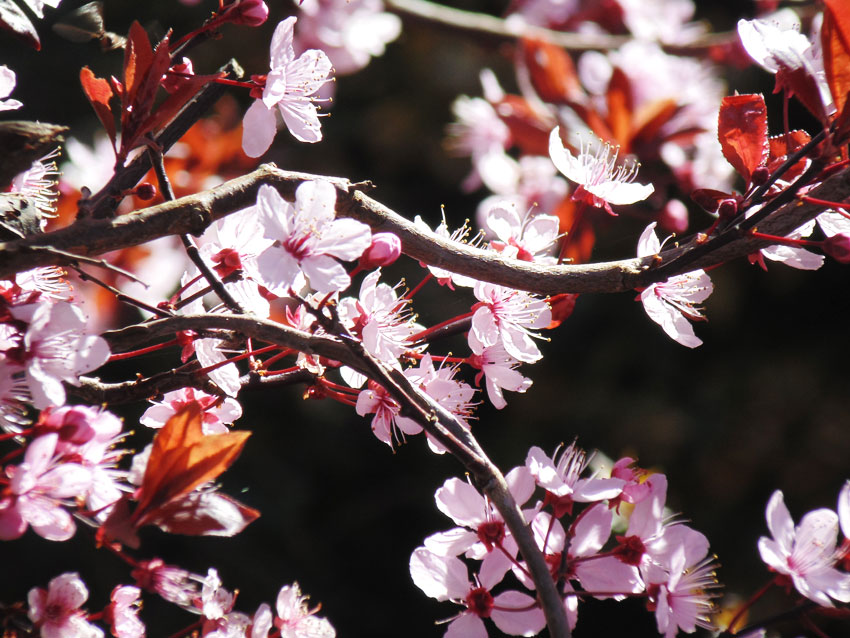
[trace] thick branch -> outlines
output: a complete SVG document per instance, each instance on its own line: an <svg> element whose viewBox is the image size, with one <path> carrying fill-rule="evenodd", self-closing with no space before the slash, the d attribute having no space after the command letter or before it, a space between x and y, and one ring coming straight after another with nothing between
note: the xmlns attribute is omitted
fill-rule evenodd
<svg viewBox="0 0 850 638"><path fill-rule="evenodd" d="M374 231L394 232L402 241L404 252L414 259L480 280L541 294L623 292L699 268L705 268L747 255L769 245L766 241L752 239L734 228L723 232L735 234L693 261L689 261L678 269L660 268L702 244L697 239L662 252L659 257L637 258L583 265L544 266L505 258L496 253L445 240L422 230L410 221L365 194L347 179L284 171L268 163L249 174L210 190L111 219L81 220L64 229L16 241L0 243L0 279L37 266L63 263L63 257L44 251L43 247L50 246L69 253L89 255L145 243L163 236L186 233L198 235L213 221L255 203L260 184L272 184L290 201L298 185L306 180L323 179L335 184L338 192L337 210L340 215L355 218L371 226ZM795 200L784 206L759 225L758 231L774 235L786 235L821 212L824 207ZM845 168L808 193L811 197L832 201L842 201L850 195L850 168Z"/></svg>

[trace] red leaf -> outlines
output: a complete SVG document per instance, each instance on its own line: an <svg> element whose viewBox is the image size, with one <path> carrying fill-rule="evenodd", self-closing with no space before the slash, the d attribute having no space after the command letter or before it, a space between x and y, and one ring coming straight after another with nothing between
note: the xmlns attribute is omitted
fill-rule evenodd
<svg viewBox="0 0 850 638"><path fill-rule="evenodd" d="M844 42L846 48L850 48L850 4L845 0L823 0L828 10L825 12L824 19L829 13L834 21L834 25L840 34L841 38Z"/></svg>
<svg viewBox="0 0 850 638"><path fill-rule="evenodd" d="M260 516L260 512L243 504L232 498L214 491L200 491L188 494L172 501L158 509L155 517L150 518L149 523L156 525L165 532L188 535L219 536L231 537L237 534Z"/></svg>
<svg viewBox="0 0 850 638"><path fill-rule="evenodd" d="M791 154L801 147L809 142L811 138L807 132L802 130L794 130L785 134L769 137L769 144L770 152L767 167L771 172L780 166L787 158L787 156ZM782 179L786 181L792 181L801 174L807 166L807 159L804 157L787 170Z"/></svg>
<svg viewBox="0 0 850 638"><path fill-rule="evenodd" d="M174 500L187 494L199 486L216 478L235 462L251 432L230 432L225 434L205 435L202 430L202 411L196 403L191 403L169 419L155 437L138 499L139 503L133 515L136 526L141 526L158 517L159 510Z"/></svg>
<svg viewBox="0 0 850 638"><path fill-rule="evenodd" d="M532 106L523 97L508 94L502 100L493 105L497 113L510 130L512 140L521 150L524 154L539 155L548 155L548 137L552 126L542 120Z"/></svg>
<svg viewBox="0 0 850 638"><path fill-rule="evenodd" d="M850 53L848 53L848 42L840 32L837 27L835 20L831 11L827 9L824 13L821 31L821 40L823 55L823 61L825 73L835 107L838 113L842 112L847 101L847 95L850 90Z"/></svg>
<svg viewBox="0 0 850 638"><path fill-rule="evenodd" d="M718 138L721 144L723 155L735 169L749 183L754 169L763 164L768 155L767 116L765 102L760 94L728 96L723 98L719 114L718 129Z"/></svg>
<svg viewBox="0 0 850 638"><path fill-rule="evenodd" d="M633 112L633 104L631 84L627 75L620 69L615 67L608 85L606 93L606 98L608 109L607 122L615 143L620 146L623 154L631 152L630 148Z"/></svg>
<svg viewBox="0 0 850 638"><path fill-rule="evenodd" d="M532 84L537 94L544 102L561 103L571 100L577 100L582 98L584 94L582 90L571 58L565 50L543 40L531 38L523 38L522 44L523 61L529 73Z"/></svg>
<svg viewBox="0 0 850 638"><path fill-rule="evenodd" d="M125 109L128 105L132 104L140 82L151 63L153 52L147 34L138 22L134 21L131 26L125 47L124 68L124 100L123 105Z"/></svg>
<svg viewBox="0 0 850 638"><path fill-rule="evenodd" d="M10 0L0 0L0 27L9 31L35 49L40 50L41 46L37 32L32 22L23 12L19 7Z"/></svg>
<svg viewBox="0 0 850 638"><path fill-rule="evenodd" d="M84 67L80 73L80 80L85 93L100 120L107 132L115 149L116 133L115 120L110 107L109 102L113 95L109 82L101 78L97 78L88 67Z"/></svg>
<svg viewBox="0 0 850 638"><path fill-rule="evenodd" d="M579 295L575 293L564 293L551 296L546 300L551 309L552 320L546 329L555 329L572 314L575 307L576 301Z"/></svg>

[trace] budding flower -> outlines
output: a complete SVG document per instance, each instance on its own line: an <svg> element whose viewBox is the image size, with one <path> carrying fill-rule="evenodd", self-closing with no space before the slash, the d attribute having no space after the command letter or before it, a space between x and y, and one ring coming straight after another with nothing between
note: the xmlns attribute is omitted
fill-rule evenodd
<svg viewBox="0 0 850 638"><path fill-rule="evenodd" d="M243 25L251 27L256 27L261 25L267 20L269 13L269 9L263 0L235 0L232 4L228 6L226 12L227 20L235 24Z"/></svg>
<svg viewBox="0 0 850 638"><path fill-rule="evenodd" d="M163 75L161 84L164 90L169 93L174 93L183 86L186 81L187 77L194 75L193 65L190 59L183 56L180 62L170 67L167 73Z"/></svg>
<svg viewBox="0 0 850 638"><path fill-rule="evenodd" d="M821 247L824 253L828 255L840 263L850 263L850 233L839 233L829 237L823 241Z"/></svg>
<svg viewBox="0 0 850 638"><path fill-rule="evenodd" d="M718 207L718 216L722 219L729 220L735 217L738 212L738 204L736 200L732 198L721 200Z"/></svg>
<svg viewBox="0 0 850 638"><path fill-rule="evenodd" d="M370 247L364 252L359 261L360 268L367 270L379 267L387 266L395 262L401 254L401 242L399 238L392 233L385 232L383 233L377 233L372 236L372 241Z"/></svg>

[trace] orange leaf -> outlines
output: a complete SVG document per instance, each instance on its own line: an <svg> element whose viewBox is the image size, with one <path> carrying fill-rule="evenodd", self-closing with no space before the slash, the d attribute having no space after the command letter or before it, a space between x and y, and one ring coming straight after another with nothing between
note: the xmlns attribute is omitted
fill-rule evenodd
<svg viewBox="0 0 850 638"><path fill-rule="evenodd" d="M500 101L493 105L498 115L509 128L513 143L517 145L524 154L539 155L548 155L548 137L552 126L541 119L533 107L521 96L508 94Z"/></svg>
<svg viewBox="0 0 850 638"><path fill-rule="evenodd" d="M123 105L125 108L132 103L140 82L151 63L153 56L153 52L147 34L138 22L134 21L131 26L125 47L124 68L124 101Z"/></svg>
<svg viewBox="0 0 850 638"><path fill-rule="evenodd" d="M88 67L84 67L80 73L80 80L85 93L100 120L107 132L112 142L114 149L116 140L116 135L115 120L110 107L109 102L113 95L112 89L107 81L101 78L96 77Z"/></svg>
<svg viewBox="0 0 850 638"><path fill-rule="evenodd" d="M630 146L631 138L633 102L630 81L624 72L615 66L606 93L608 112L607 121L615 142L624 154L631 152Z"/></svg>
<svg viewBox="0 0 850 638"><path fill-rule="evenodd" d="M569 100L576 100L581 98L583 94L572 60L565 50L543 40L525 37L522 41L523 60L529 72L531 82L537 94L544 102L563 103Z"/></svg>
<svg viewBox="0 0 850 638"><path fill-rule="evenodd" d="M749 183L751 179L752 171L763 163L768 158L767 119L766 107L763 97L759 94L728 96L723 98L719 114L718 127L718 138L721 144L723 155L735 169Z"/></svg>
<svg viewBox="0 0 850 638"><path fill-rule="evenodd" d="M821 39L825 74L837 112L841 113L847 100L847 95L850 90L850 54L847 49L847 42L838 30L831 11L827 9L824 13L821 31Z"/></svg>
<svg viewBox="0 0 850 638"><path fill-rule="evenodd" d="M225 434L207 435L202 432L202 411L196 403L191 403L169 419L155 437L140 492L138 506L133 515L136 526L144 524L148 518L155 517L158 510L173 500L190 492L199 486L216 478L235 462L251 432L230 432Z"/></svg>
<svg viewBox="0 0 850 638"><path fill-rule="evenodd" d="M850 48L850 4L845 0L824 0L827 10L824 16L824 20L829 14L833 22L833 26L836 28L845 44L845 48Z"/></svg>

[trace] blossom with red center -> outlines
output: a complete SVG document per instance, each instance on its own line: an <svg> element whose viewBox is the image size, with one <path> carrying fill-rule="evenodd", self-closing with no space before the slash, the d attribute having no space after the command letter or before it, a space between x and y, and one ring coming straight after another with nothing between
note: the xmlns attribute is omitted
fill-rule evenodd
<svg viewBox="0 0 850 638"><path fill-rule="evenodd" d="M766 519L772 538L760 537L758 547L762 559L772 570L790 577L796 589L803 595L822 606L833 607L832 599L850 603L850 575L836 569L839 516L831 510L823 508L810 512L804 516L799 525L795 525L785 504L782 492L777 490L771 497L766 508Z"/></svg>
<svg viewBox="0 0 850 638"><path fill-rule="evenodd" d="M40 588L33 588L28 595L29 617L39 629L42 638L103 638L103 631L87 621L85 611L80 608L88 597L88 590L77 573L65 573L51 580L47 590Z"/></svg>
<svg viewBox="0 0 850 638"><path fill-rule="evenodd" d="M558 261L551 253L555 247L559 234L559 219L554 216L541 214L533 215L529 213L523 216L520 215L515 204L509 200L502 200L493 203L485 214L484 224L497 239L490 241L489 247L508 257L513 257L519 260L544 264L554 264Z"/></svg>
<svg viewBox="0 0 850 638"><path fill-rule="evenodd" d="M352 219L335 219L336 189L327 181L308 181L297 187L294 206L285 201L273 187L265 184L260 188L257 199L257 208L265 237L274 243L260 254L257 260L259 282L270 291L281 296L288 296L290 289L305 277L313 289L321 293L329 293L344 290L350 285L350 277L337 259L356 260L371 244L371 231L367 225Z"/></svg>
<svg viewBox="0 0 850 638"><path fill-rule="evenodd" d="M532 338L539 336L534 330L545 328L551 321L551 310L545 300L539 298L529 293L483 282L477 282L474 287L474 293L480 303L476 304L468 339L470 347L475 354L483 354L484 348L500 343L509 355L522 362L533 363L543 357Z"/></svg>
<svg viewBox="0 0 850 638"><path fill-rule="evenodd" d="M441 601L452 601L464 609L452 619L444 636L448 638L487 638L487 630L482 618L490 618L500 630L511 635L534 636L545 627L545 617L537 602L529 595L516 591L505 591L494 596L491 591L502 577L483 573L478 574L474 582L470 582L466 565L455 556L438 555L425 547L419 547L412 553L410 561L410 570L413 581L428 596Z"/></svg>
<svg viewBox="0 0 850 638"><path fill-rule="evenodd" d="M625 205L644 200L654 192L654 187L650 184L633 183L640 166L635 161L617 165L619 148L597 141L595 153L589 144L583 144L579 156L573 156L560 139L559 126L550 133L549 146L550 158L561 173L579 186L571 198L576 201L580 201L592 206L605 209L609 213L614 215L611 205Z"/></svg>
<svg viewBox="0 0 850 638"><path fill-rule="evenodd" d="M203 430L205 434L222 434L228 431L227 425L232 423L243 415L241 405L234 398L211 395L194 388L183 388L165 394L160 402L154 402L154 405L147 409L140 419L142 424L152 428L161 428L175 414L180 411L187 405L194 402L201 406Z"/></svg>

